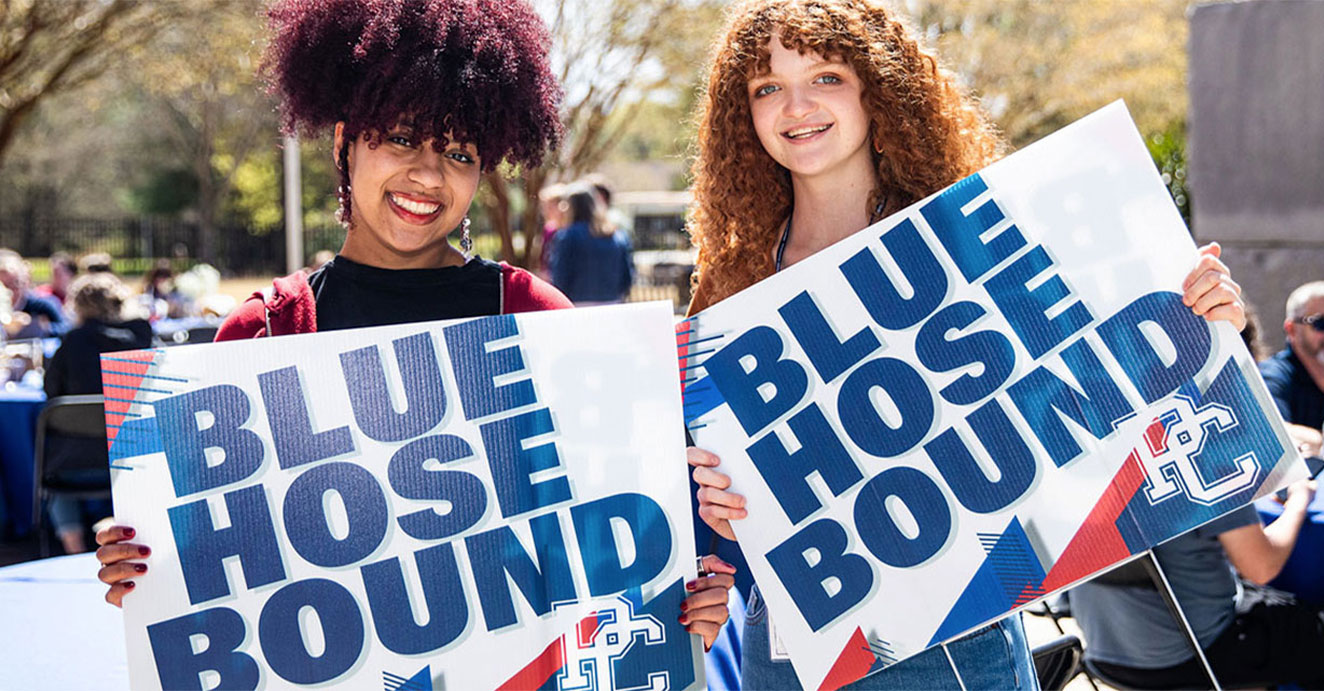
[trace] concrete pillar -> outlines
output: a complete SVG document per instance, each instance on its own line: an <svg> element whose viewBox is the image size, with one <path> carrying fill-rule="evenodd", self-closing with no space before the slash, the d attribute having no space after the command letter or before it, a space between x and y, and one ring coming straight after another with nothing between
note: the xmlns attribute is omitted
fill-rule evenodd
<svg viewBox="0 0 1324 691"><path fill-rule="evenodd" d="M1265 344L1275 351L1281 347L1285 297L1293 288L1308 281L1324 279L1324 2L1317 0L1255 0L1246 2L1196 6L1191 17L1189 83L1189 170L1193 230L1200 243L1216 240L1225 247L1225 260L1248 298L1259 311Z"/></svg>

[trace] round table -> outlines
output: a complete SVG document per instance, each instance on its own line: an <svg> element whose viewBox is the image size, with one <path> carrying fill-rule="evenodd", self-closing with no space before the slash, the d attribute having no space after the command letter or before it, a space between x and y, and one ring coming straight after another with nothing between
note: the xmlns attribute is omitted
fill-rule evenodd
<svg viewBox="0 0 1324 691"><path fill-rule="evenodd" d="M16 537L24 535L31 529L32 521L34 486L34 452L36 421L47 397L41 389L17 385L10 386L12 382L0 387L0 528L8 527Z"/></svg>
<svg viewBox="0 0 1324 691"><path fill-rule="evenodd" d="M0 631L0 689L129 689L123 622L120 610L104 602L105 586L95 579L99 564L94 555L90 553L36 561L0 568L0 611L5 615Z"/></svg>

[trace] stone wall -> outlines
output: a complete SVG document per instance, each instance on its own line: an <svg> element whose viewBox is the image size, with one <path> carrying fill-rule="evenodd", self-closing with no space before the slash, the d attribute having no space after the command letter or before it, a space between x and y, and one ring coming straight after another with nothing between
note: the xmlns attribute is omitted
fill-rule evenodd
<svg viewBox="0 0 1324 691"><path fill-rule="evenodd" d="M1317 0L1258 0L1195 7L1190 23L1189 110L1189 170L1193 230L1199 242L1219 241L1225 248L1225 260L1260 314L1264 343L1274 351L1281 347L1284 302L1291 289L1307 281L1324 279L1324 2Z"/></svg>

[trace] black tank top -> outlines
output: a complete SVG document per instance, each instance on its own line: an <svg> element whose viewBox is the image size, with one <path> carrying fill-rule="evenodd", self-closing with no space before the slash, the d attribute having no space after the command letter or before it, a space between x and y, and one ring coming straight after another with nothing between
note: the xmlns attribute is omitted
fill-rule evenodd
<svg viewBox="0 0 1324 691"><path fill-rule="evenodd" d="M315 298L318 331L408 323L500 314L502 305L502 272L499 264L476 257L462 266L421 269L386 269L364 265L338 255L308 277Z"/></svg>

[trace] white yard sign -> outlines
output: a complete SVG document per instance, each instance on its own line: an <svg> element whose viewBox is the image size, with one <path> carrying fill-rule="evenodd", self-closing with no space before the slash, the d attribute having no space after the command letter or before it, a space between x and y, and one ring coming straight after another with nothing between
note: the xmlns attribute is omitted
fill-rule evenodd
<svg viewBox="0 0 1324 691"><path fill-rule="evenodd" d="M748 504L749 518L733 525L803 686L835 688L966 632L1282 486L1305 473L1238 335L1228 323L1210 325L1181 303L1182 280L1197 261L1195 247L1122 103L1114 104L689 319L678 328L687 421L697 446L715 452Z"/></svg>
<svg viewBox="0 0 1324 691"><path fill-rule="evenodd" d="M655 303L322 333L106 355L103 359L116 517L153 549L148 572L124 604L133 688L282 688L328 684L387 689L687 689L702 685L701 643L676 621L695 562L670 305Z"/></svg>

